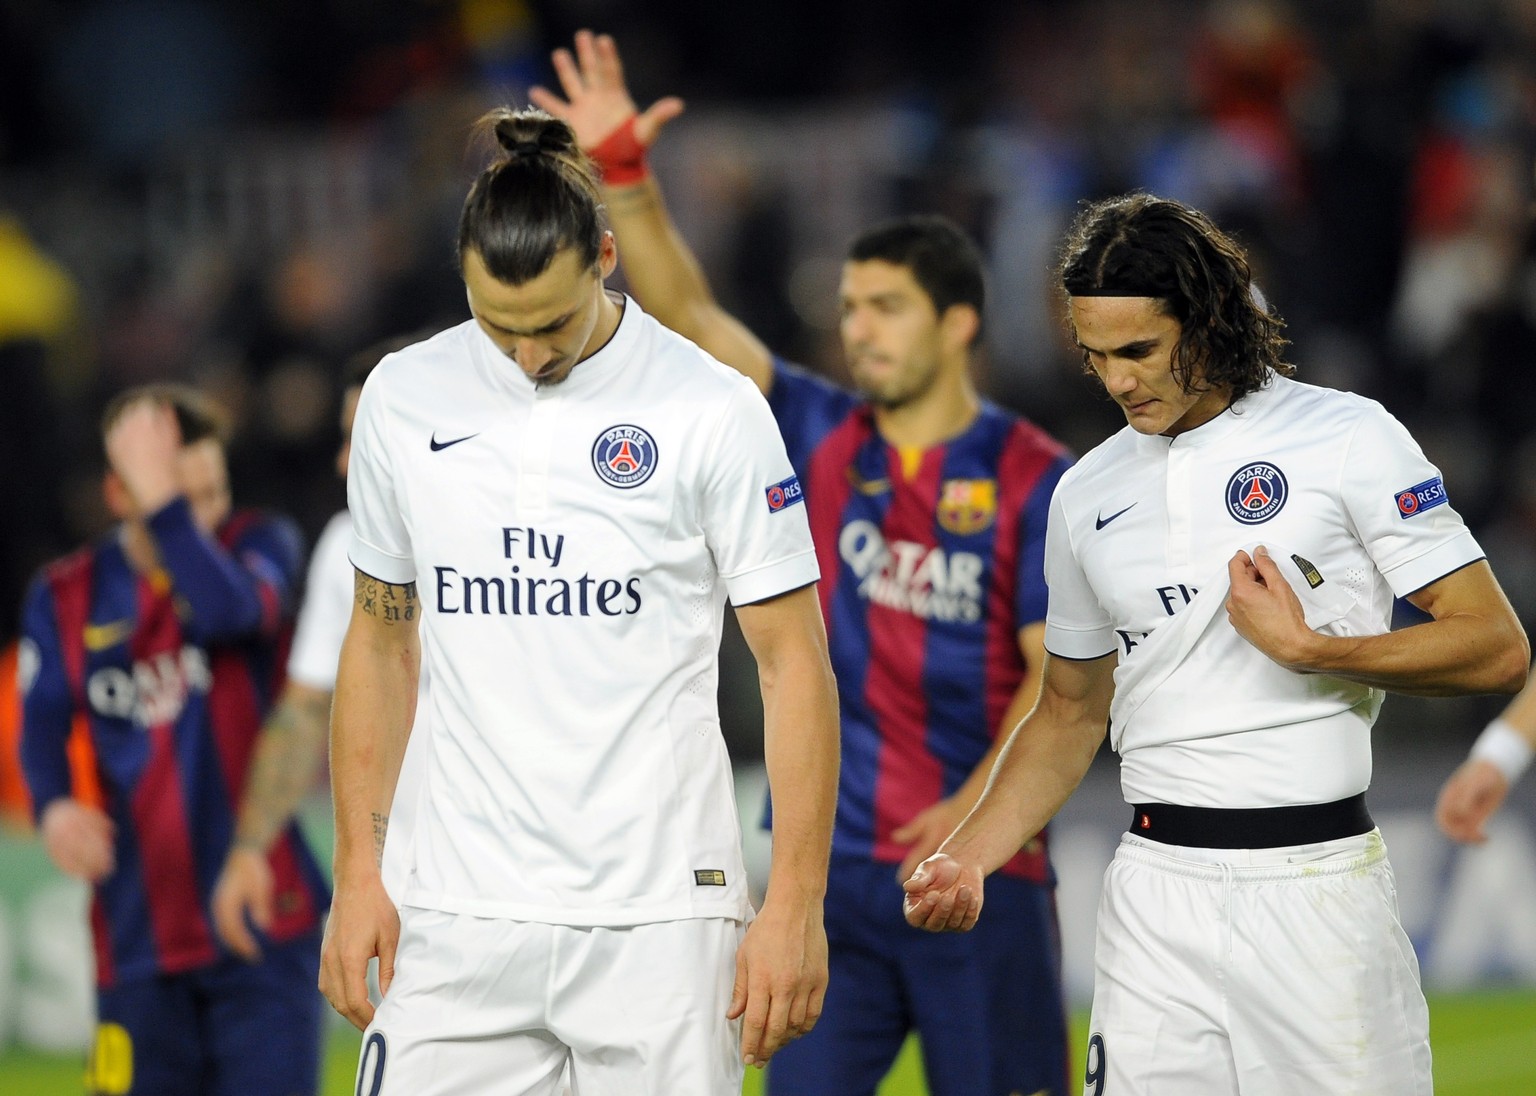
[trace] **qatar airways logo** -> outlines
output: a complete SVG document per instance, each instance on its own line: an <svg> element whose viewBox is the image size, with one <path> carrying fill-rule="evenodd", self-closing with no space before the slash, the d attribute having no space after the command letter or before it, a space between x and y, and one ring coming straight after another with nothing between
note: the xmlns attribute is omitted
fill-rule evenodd
<svg viewBox="0 0 1536 1096"><path fill-rule="evenodd" d="M959 551L946 553L943 548L901 540L886 541L878 526L866 520L855 520L844 526L839 538L839 555L859 579L858 593L872 603L911 614L921 619L972 623L981 619L983 559L975 553Z"/></svg>
<svg viewBox="0 0 1536 1096"><path fill-rule="evenodd" d="M163 652L148 659L134 662L130 668L111 666L98 669L88 677L86 685L87 700L93 711L107 718L131 719L142 728L172 723L179 719L191 694L207 695L212 680L205 652L189 644L178 651Z"/></svg>
<svg viewBox="0 0 1536 1096"><path fill-rule="evenodd" d="M443 616L468 615L578 617L617 617L637 614L642 606L640 576L555 573L565 557L566 537L551 530L531 527L504 527L500 530L502 554L508 563L505 573L487 576L467 574L452 566L433 567L436 611Z"/></svg>

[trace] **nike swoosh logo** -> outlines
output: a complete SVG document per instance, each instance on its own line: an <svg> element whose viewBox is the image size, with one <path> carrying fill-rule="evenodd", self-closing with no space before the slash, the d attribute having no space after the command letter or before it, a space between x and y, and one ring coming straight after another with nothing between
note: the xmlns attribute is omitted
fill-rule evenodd
<svg viewBox="0 0 1536 1096"><path fill-rule="evenodd" d="M1132 504L1113 514L1107 517L1102 517L1102 511L1096 519L1095 530L1101 530L1109 524L1133 508L1137 503Z"/></svg>
<svg viewBox="0 0 1536 1096"><path fill-rule="evenodd" d="M125 640L133 632L134 622L131 618L103 624L86 624L83 630L83 637L86 648L91 651L100 651L116 646Z"/></svg>
<svg viewBox="0 0 1536 1096"><path fill-rule="evenodd" d="M855 468L849 466L846 470L846 477L849 483L861 494L867 496L874 496L886 493L891 489L891 483L888 478L866 479L861 476Z"/></svg>
<svg viewBox="0 0 1536 1096"><path fill-rule="evenodd" d="M436 441L435 431L430 441L430 447L433 452L437 452L471 439L478 436L478 432L475 434L467 435L462 437L441 442Z"/></svg>

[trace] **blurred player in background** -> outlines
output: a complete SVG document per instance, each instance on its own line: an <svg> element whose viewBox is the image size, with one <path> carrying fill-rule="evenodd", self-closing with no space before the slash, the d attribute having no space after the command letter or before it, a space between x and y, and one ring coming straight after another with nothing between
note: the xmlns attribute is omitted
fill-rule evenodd
<svg viewBox="0 0 1536 1096"><path fill-rule="evenodd" d="M534 101L568 120L604 171L609 212L634 294L659 320L752 379L769 399L804 490L823 575L820 589L840 698L843 761L826 912L832 982L816 1032L781 1051L769 1072L769 1091L784 1096L855 1096L874 1092L912 1030L920 1035L930 1090L935 1096L1065 1092L1067 1048L1052 870L1042 834L1004 865L992 891L997 917L974 937L933 937L911 928L900 915L900 884L961 820L980 794L1005 733L1029 710L1039 686L1046 598L1042 562L1048 503L1069 460L1061 447L1033 425L978 397L971 376L971 352L980 334L984 295L981 256L957 226L937 216L910 217L875 226L853 242L843 269L841 333L857 392L847 392L779 358L716 302L693 254L678 234L642 155L682 104L666 98L640 115L626 87L613 39L584 32L553 58L566 98L536 88Z"/></svg>
<svg viewBox="0 0 1536 1096"><path fill-rule="evenodd" d="M267 931L272 921L275 882L267 855L315 784L323 761L338 659L352 604L353 570L346 554L353 530L349 513L343 510L334 515L321 534L309 563L304 600L287 665L287 684L264 724L237 819L235 838L213 894L212 913L220 938L232 951L250 960L260 957L260 945L251 928ZM390 833L384 849L383 877L387 892L398 901L409 873L409 837L428 734L424 732L411 735L390 813ZM346 480L353 420L363 383L379 359L417 339L393 339L358 353L346 365L341 407L341 445L336 457L336 473Z"/></svg>
<svg viewBox="0 0 1536 1096"><path fill-rule="evenodd" d="M1436 819L1442 831L1457 841L1479 843L1486 840L1485 825L1529 766L1536 751L1536 673L1532 673L1522 691L1506 709L1486 727L1474 744L1466 761L1447 779L1439 794L1436 809Z"/></svg>
<svg viewBox="0 0 1536 1096"><path fill-rule="evenodd" d="M106 502L121 522L112 535L47 567L30 587L24 611L20 677L24 699L22 758L43 843L60 870L95 884L93 927L98 988L98 1030L86 1081L92 1093L188 1096L314 1092L319 1058L320 1009L313 987L326 890L322 877L295 826L287 825L266 853L275 893L263 959L252 966L222 950L207 912L214 882L234 838L236 796L243 787L264 714L278 688L302 546L288 520L231 508L219 413L202 395L177 386L156 385L125 392L108 405L104 418ZM95 807L72 794L67 741L77 713L87 716L104 803Z"/></svg>
<svg viewBox="0 0 1536 1096"><path fill-rule="evenodd" d="M1096 974L1085 1092L1093 1096L1431 1093L1428 1012L1412 947L1399 921L1391 866L1363 799L1371 774L1370 730L1386 690L1438 696L1518 689L1528 665L1529 645L1481 550L1448 500L1443 479L1402 426L1374 400L1291 381L1279 319L1257 295L1243 251L1199 211L1143 194L1088 205L1068 233L1060 275L1073 333L1088 366L1129 423L1064 476L1052 502L1046 561L1048 655L1039 703L1010 739L979 805L908 882L907 918L929 929L968 929L982 913L983 880L1054 814L1084 775L1111 720L1132 822L1106 875L1097 922ZM1389 631L1394 596L1406 597L1432 620Z"/></svg>
<svg viewBox="0 0 1536 1096"><path fill-rule="evenodd" d="M814 589L818 570L797 482L766 404L752 386L603 286L618 257L601 217L597 179L568 126L538 111L499 111L483 121L499 152L469 190L457 241L472 319L384 360L367 381L358 408L348 477L357 596L340 661L332 723L332 785L337 812L336 893L322 961L322 989L365 1034L358 1089L378 1094L555 1093L568 1065L573 1092L619 1095L738 1093L743 1063L760 1064L816 1021L827 978L822 910L836 783L836 701ZM718 654L727 595L760 666L768 772L781 818L763 909L751 920L730 769L717 713ZM415 697L418 619L428 619L432 746L415 833L415 868L398 914L380 882L377 853ZM385 995L376 1013L367 1000L363 971L376 954Z"/></svg>

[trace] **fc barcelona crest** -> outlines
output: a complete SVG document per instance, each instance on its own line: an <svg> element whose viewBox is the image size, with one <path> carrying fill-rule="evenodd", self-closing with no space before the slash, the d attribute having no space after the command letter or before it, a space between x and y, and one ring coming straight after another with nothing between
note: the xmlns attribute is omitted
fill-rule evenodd
<svg viewBox="0 0 1536 1096"><path fill-rule="evenodd" d="M991 526L995 520L997 511L997 485L995 480L988 479L968 480L955 479L943 481L937 511L938 522L944 530L957 535L970 535L982 532Z"/></svg>

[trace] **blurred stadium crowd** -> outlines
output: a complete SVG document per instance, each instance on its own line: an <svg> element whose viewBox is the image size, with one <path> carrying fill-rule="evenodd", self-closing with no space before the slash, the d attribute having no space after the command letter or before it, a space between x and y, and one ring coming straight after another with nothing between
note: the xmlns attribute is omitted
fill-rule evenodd
<svg viewBox="0 0 1536 1096"><path fill-rule="evenodd" d="M0 506L0 644L15 637L21 588L37 564L104 530L96 414L113 391L153 378L185 379L213 391L235 414L231 462L237 499L290 512L312 537L344 498L332 471L341 362L376 340L468 317L451 252L459 201L479 159L465 144L470 121L496 102L524 103L530 82L551 83L547 54L583 25L615 34L640 97L682 94L690 104L653 165L726 305L779 352L838 375L835 279L846 239L875 218L913 210L944 211L975 233L991 264L985 389L1084 451L1122 423L1092 388L1064 335L1050 271L1058 236L1079 200L1142 187L1202 206L1251 247L1263 288L1287 318L1300 380L1356 390L1385 402L1436 459L1528 628L1536 624L1536 417L1528 384L1536 357L1536 241L1531 214L1536 153L1536 0L1019 0L938 5L910 0L787 0L751 5L702 0L269 0L0 0Z"/></svg>

